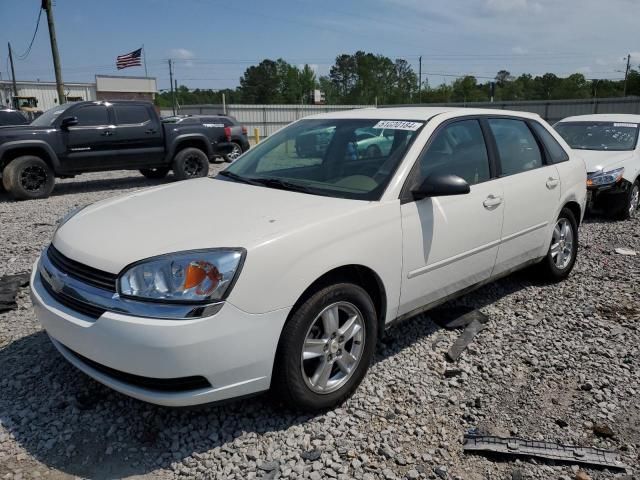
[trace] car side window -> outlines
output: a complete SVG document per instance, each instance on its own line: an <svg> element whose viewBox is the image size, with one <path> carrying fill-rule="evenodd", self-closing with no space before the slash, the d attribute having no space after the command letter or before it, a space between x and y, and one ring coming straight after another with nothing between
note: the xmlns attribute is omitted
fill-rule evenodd
<svg viewBox="0 0 640 480"><path fill-rule="evenodd" d="M432 174L441 175L452 174L463 178L470 186L490 179L490 171L488 154L483 134L478 120L463 120L448 125L438 132L427 149L422 155L419 160L421 180Z"/></svg>
<svg viewBox="0 0 640 480"><path fill-rule="evenodd" d="M80 108L74 112L74 116L76 116L78 120L78 126L92 126L109 125L109 121L108 112L106 107L102 105L87 105Z"/></svg>
<svg viewBox="0 0 640 480"><path fill-rule="evenodd" d="M495 138L500 158L501 167L503 176L512 175L541 167L543 165L542 154L535 138L532 132L524 121L515 119L489 119L488 122L491 130Z"/></svg>
<svg viewBox="0 0 640 480"><path fill-rule="evenodd" d="M149 113L146 107L142 105L115 105L114 107L117 123L121 125L130 124L141 124L151 120Z"/></svg>
<svg viewBox="0 0 640 480"><path fill-rule="evenodd" d="M531 122L530 124L538 137L545 146L550 158L548 159L554 164L569 160L568 154L550 132L540 124L536 122Z"/></svg>

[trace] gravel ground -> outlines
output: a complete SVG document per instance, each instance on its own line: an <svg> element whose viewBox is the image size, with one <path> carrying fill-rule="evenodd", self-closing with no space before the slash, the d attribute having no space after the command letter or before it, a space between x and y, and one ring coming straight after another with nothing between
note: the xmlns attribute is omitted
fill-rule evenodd
<svg viewBox="0 0 640 480"><path fill-rule="evenodd" d="M116 478L128 476L233 479L271 478L444 479L606 479L622 477L623 473L529 460L515 461L463 454L460 442L465 431L477 427L483 432L615 449L630 468L625 479L640 474L640 372L640 303L640 257L615 254L617 246L640 250L640 221L612 222L593 216L581 228L579 259L573 274L563 284L547 285L532 282L526 272L512 275L448 305L480 308L491 320L455 365L446 363L443 356L460 332L441 329L427 316L408 321L390 331L380 344L370 372L354 396L341 407L321 415L302 415L276 407L264 396L213 407L190 409L167 409L139 402L107 389L74 369L55 351L34 317L26 288L18 296L19 309L0 315L0 478ZM129 171L86 175L60 182L51 199L17 203L0 193L0 274L26 272L50 239L56 220L70 208L157 183Z"/></svg>

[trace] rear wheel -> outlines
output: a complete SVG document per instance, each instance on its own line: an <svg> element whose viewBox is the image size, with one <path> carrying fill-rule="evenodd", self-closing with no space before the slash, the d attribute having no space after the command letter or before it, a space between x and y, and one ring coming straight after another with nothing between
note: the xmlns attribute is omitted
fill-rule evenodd
<svg viewBox="0 0 640 480"><path fill-rule="evenodd" d="M19 200L45 198L49 196L55 185L55 180L54 173L49 165L40 158L36 156L28 155L16 158L12 161L4 168L2 181L5 189L15 198Z"/></svg>
<svg viewBox="0 0 640 480"><path fill-rule="evenodd" d="M365 376L375 349L377 334L377 318L374 306L368 294L360 287L353 284L343 283L329 286L315 293L296 309L282 332L277 353L271 392L291 407L309 410L318 410L335 406L350 396Z"/></svg>
<svg viewBox="0 0 640 480"><path fill-rule="evenodd" d="M170 169L167 167L163 167L159 168L141 169L139 172L147 178L152 179L161 179L165 177L168 173Z"/></svg>
<svg viewBox="0 0 640 480"><path fill-rule="evenodd" d="M539 265L540 273L547 279L553 281L560 281L564 279L569 275L573 268L577 257L578 245L578 229L576 220L571 210L567 208L563 208L557 220L552 234L552 238L550 246L546 256Z"/></svg>
<svg viewBox="0 0 640 480"><path fill-rule="evenodd" d="M234 142L229 143L231 144L232 150L224 156L224 160L229 163L231 163L237 159L243 152L241 147L238 143Z"/></svg>
<svg viewBox="0 0 640 480"><path fill-rule="evenodd" d="M207 155L201 150L192 147L188 147L178 152L175 156L173 162L173 171L176 179L181 180L205 177L208 175L209 167L209 163Z"/></svg>

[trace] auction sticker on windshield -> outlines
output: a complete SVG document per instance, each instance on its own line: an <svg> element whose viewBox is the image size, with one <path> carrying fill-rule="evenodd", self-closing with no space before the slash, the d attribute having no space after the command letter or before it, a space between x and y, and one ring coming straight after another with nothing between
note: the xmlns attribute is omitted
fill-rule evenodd
<svg viewBox="0 0 640 480"><path fill-rule="evenodd" d="M424 123L418 122L403 121L391 120L381 120L375 125L371 128L378 129L389 129L402 130L415 131L419 129Z"/></svg>
<svg viewBox="0 0 640 480"><path fill-rule="evenodd" d="M633 123L614 123L613 126L616 127L624 127L633 128L637 128L638 125Z"/></svg>

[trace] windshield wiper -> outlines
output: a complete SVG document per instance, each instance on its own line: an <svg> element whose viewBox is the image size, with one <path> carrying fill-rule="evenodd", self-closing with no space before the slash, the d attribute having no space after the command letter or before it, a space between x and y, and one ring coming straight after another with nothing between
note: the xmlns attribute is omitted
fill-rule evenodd
<svg viewBox="0 0 640 480"><path fill-rule="evenodd" d="M220 172L219 171L218 175L222 176L241 182L253 185L263 185L249 178L244 177L229 171L225 170Z"/></svg>
<svg viewBox="0 0 640 480"><path fill-rule="evenodd" d="M273 178L251 178L252 182L272 188L307 193L311 193L311 190L309 188L299 184L289 182L284 180Z"/></svg>

